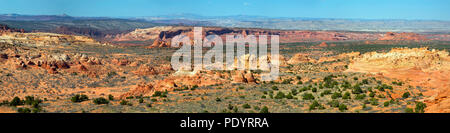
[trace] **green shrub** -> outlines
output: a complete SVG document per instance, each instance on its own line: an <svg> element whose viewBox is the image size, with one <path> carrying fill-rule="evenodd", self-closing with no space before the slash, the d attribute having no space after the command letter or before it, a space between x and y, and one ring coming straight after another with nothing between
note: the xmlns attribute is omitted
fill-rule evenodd
<svg viewBox="0 0 450 133"><path fill-rule="evenodd" d="M313 87L315 88L312 88L312 92L317 92L317 88Z"/></svg>
<svg viewBox="0 0 450 133"><path fill-rule="evenodd" d="M423 94L422 93L418 93L418 96L423 96Z"/></svg>
<svg viewBox="0 0 450 133"><path fill-rule="evenodd" d="M405 113L414 113L413 109L411 108L405 108Z"/></svg>
<svg viewBox="0 0 450 133"><path fill-rule="evenodd" d="M233 108L233 112L236 113L238 113L238 107L237 106Z"/></svg>
<svg viewBox="0 0 450 133"><path fill-rule="evenodd" d="M342 94L337 92L333 93L334 94L330 97L333 99L336 99L342 97Z"/></svg>
<svg viewBox="0 0 450 133"><path fill-rule="evenodd" d="M314 94L309 93L304 93L302 96L304 101L305 100L313 100L316 98L312 95Z"/></svg>
<svg viewBox="0 0 450 133"><path fill-rule="evenodd" d="M374 106L378 105L378 99L374 98L371 98L370 100L370 104Z"/></svg>
<svg viewBox="0 0 450 133"><path fill-rule="evenodd" d="M361 81L363 82L361 83L365 84L369 84L369 83L368 79L365 79Z"/></svg>
<svg viewBox="0 0 450 133"><path fill-rule="evenodd" d="M110 94L108 95L108 99L112 101L113 99L114 101L114 96Z"/></svg>
<svg viewBox="0 0 450 133"><path fill-rule="evenodd" d="M339 110L342 111L343 111L347 110L347 106L344 104L340 104L339 106Z"/></svg>
<svg viewBox="0 0 450 133"><path fill-rule="evenodd" d="M293 99L294 98L292 94L291 93L287 93L289 94L285 96L287 99Z"/></svg>
<svg viewBox="0 0 450 133"><path fill-rule="evenodd" d="M323 91L320 95L322 96L331 94L331 90L327 90Z"/></svg>
<svg viewBox="0 0 450 133"><path fill-rule="evenodd" d="M31 110L28 108L18 108L17 112L20 113L31 113Z"/></svg>
<svg viewBox="0 0 450 133"><path fill-rule="evenodd" d="M417 102L416 104L415 111L417 113L424 113L424 109L426 108L426 104L421 102Z"/></svg>
<svg viewBox="0 0 450 133"><path fill-rule="evenodd" d="M118 74L115 72L108 72L107 75L107 77L112 77Z"/></svg>
<svg viewBox="0 0 450 133"><path fill-rule="evenodd" d="M9 101L10 106L14 106L23 105L24 104L22 100L18 97L14 97L11 101L10 103Z"/></svg>
<svg viewBox="0 0 450 133"><path fill-rule="evenodd" d="M247 103L241 106L245 109L248 109L252 107Z"/></svg>
<svg viewBox="0 0 450 133"><path fill-rule="evenodd" d="M109 104L109 101L106 99L102 97L98 98L97 98L93 100L94 103L99 105L102 104Z"/></svg>
<svg viewBox="0 0 450 133"><path fill-rule="evenodd" d="M307 87L303 87L303 88L299 90L301 92L309 90L309 88Z"/></svg>
<svg viewBox="0 0 450 133"><path fill-rule="evenodd" d="M71 98L71 101L75 103L77 103L89 100L89 98L87 96L83 94L84 95L77 94Z"/></svg>
<svg viewBox="0 0 450 133"><path fill-rule="evenodd" d="M359 85L355 85L352 90L352 93L355 94L359 94L363 93L363 91Z"/></svg>
<svg viewBox="0 0 450 133"><path fill-rule="evenodd" d="M34 100L35 100L33 96L26 96L24 102L25 105L31 105Z"/></svg>
<svg viewBox="0 0 450 133"><path fill-rule="evenodd" d="M403 84L404 83L400 81L398 82L394 81L391 83L395 85L402 86Z"/></svg>
<svg viewBox="0 0 450 133"><path fill-rule="evenodd" d="M260 110L260 107L258 106L253 106L253 109L256 110Z"/></svg>
<svg viewBox="0 0 450 133"><path fill-rule="evenodd" d="M128 105L128 101L124 100L121 100L120 105Z"/></svg>
<svg viewBox="0 0 450 133"><path fill-rule="evenodd" d="M309 110L321 109L325 109L325 107L320 104L319 103L318 101L314 100L312 104L309 106Z"/></svg>
<svg viewBox="0 0 450 133"><path fill-rule="evenodd" d="M373 92L372 87L369 87L368 90L369 92Z"/></svg>
<svg viewBox="0 0 450 133"><path fill-rule="evenodd" d="M269 110L267 106L263 106L265 107L261 108L260 113L269 113Z"/></svg>
<svg viewBox="0 0 450 133"><path fill-rule="evenodd" d="M382 94L380 94L376 97L381 98L387 98Z"/></svg>
<svg viewBox="0 0 450 133"><path fill-rule="evenodd" d="M31 112L32 113L38 113L42 111L41 108L33 108Z"/></svg>
<svg viewBox="0 0 450 133"><path fill-rule="evenodd" d="M272 90L279 90L277 86L272 86Z"/></svg>
<svg viewBox="0 0 450 133"><path fill-rule="evenodd" d="M351 94L348 92L346 92L342 97L342 99L351 99Z"/></svg>
<svg viewBox="0 0 450 133"><path fill-rule="evenodd" d="M277 99L281 99L285 98L285 94L282 92L278 92L276 96L273 98Z"/></svg>
<svg viewBox="0 0 450 133"><path fill-rule="evenodd" d="M410 94L409 92L405 92L404 94L403 92L402 98L407 98L411 95Z"/></svg>
<svg viewBox="0 0 450 133"><path fill-rule="evenodd" d="M6 105L10 105L10 102L7 100L3 100L0 104L0 106Z"/></svg>
<svg viewBox="0 0 450 133"><path fill-rule="evenodd" d="M198 85L194 85L191 89L192 90L194 90L198 88Z"/></svg>
<svg viewBox="0 0 450 133"><path fill-rule="evenodd" d="M380 91L384 92L386 89L393 90L393 87L391 86L389 86L385 84L381 85L379 85L375 88L378 89Z"/></svg>
<svg viewBox="0 0 450 133"><path fill-rule="evenodd" d="M375 93L373 92L372 92L368 95L373 98L374 96L375 98Z"/></svg>
<svg viewBox="0 0 450 133"><path fill-rule="evenodd" d="M355 98L355 99L360 100L364 99L366 96L365 94L357 94Z"/></svg>
<svg viewBox="0 0 450 133"><path fill-rule="evenodd" d="M144 99L143 98L139 98L138 102L140 103L144 103Z"/></svg>
<svg viewBox="0 0 450 133"><path fill-rule="evenodd" d="M293 79L286 79L282 81L282 84L290 84L291 81L293 81Z"/></svg>
<svg viewBox="0 0 450 133"><path fill-rule="evenodd" d="M216 97L216 102L221 102L222 100L218 97Z"/></svg>
<svg viewBox="0 0 450 133"><path fill-rule="evenodd" d="M151 96L155 97L162 96L162 92L160 91L155 91L153 95Z"/></svg>
<svg viewBox="0 0 450 133"><path fill-rule="evenodd" d="M388 107L390 103L391 102L388 101L384 102L384 107Z"/></svg>
<svg viewBox="0 0 450 133"><path fill-rule="evenodd" d="M327 103L332 107L336 107L335 108L339 107L339 101L335 100L333 100Z"/></svg>
<svg viewBox="0 0 450 133"><path fill-rule="evenodd" d="M298 93L296 89L291 89L292 96L293 95L297 95Z"/></svg>

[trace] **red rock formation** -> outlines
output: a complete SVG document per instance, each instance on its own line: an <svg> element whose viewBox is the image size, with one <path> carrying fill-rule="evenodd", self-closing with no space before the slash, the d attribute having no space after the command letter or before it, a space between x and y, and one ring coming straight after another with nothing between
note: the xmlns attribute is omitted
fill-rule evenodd
<svg viewBox="0 0 450 133"><path fill-rule="evenodd" d="M427 106L428 106L425 111L427 113L450 113L450 89L445 89L447 90L443 90L437 94L437 95L432 101L428 102Z"/></svg>
<svg viewBox="0 0 450 133"><path fill-rule="evenodd" d="M244 75L244 71L236 71L235 75L233 75L233 82L238 83L247 83L247 80Z"/></svg>
<svg viewBox="0 0 450 133"><path fill-rule="evenodd" d="M242 71L237 71L236 71L234 76L233 74L233 82L236 83L257 83L255 78L253 74L254 73Z"/></svg>
<svg viewBox="0 0 450 133"><path fill-rule="evenodd" d="M322 43L317 46L319 47L328 47L328 44L326 42L322 42Z"/></svg>
<svg viewBox="0 0 450 133"><path fill-rule="evenodd" d="M27 65L22 61L21 61L15 66L17 70L18 69L26 69L27 67Z"/></svg>
<svg viewBox="0 0 450 133"><path fill-rule="evenodd" d="M4 34L4 33L19 32L24 33L24 30L22 29L17 29L11 28L6 25L2 24L0 24L0 35Z"/></svg>
<svg viewBox="0 0 450 133"><path fill-rule="evenodd" d="M154 75L159 73L155 70L156 69L152 67L147 65L142 65L144 66L140 66L136 71L132 72L135 73L135 74L143 76L144 75Z"/></svg>
<svg viewBox="0 0 450 133"><path fill-rule="evenodd" d="M88 70L84 65L80 65L78 70L81 71L88 71Z"/></svg>
<svg viewBox="0 0 450 133"><path fill-rule="evenodd" d="M383 37L378 40L410 40L417 41L428 40L425 36L417 34L418 33L405 33L407 32L399 33L387 32Z"/></svg>
<svg viewBox="0 0 450 133"><path fill-rule="evenodd" d="M308 31L292 30L288 31L282 30L260 29L225 28L211 27L203 28L203 37L213 34L218 35L225 41L226 35L235 35L240 34L244 36L251 35L279 35L280 43L306 42L321 41L334 41L357 40L413 40L417 41L424 40L428 40L426 36L435 36L434 38L437 40L449 40L448 36L425 35L421 35L414 33L394 33L390 32L383 36L383 35L376 33L345 32L321 31ZM112 41L141 41L154 40L153 44L148 47L149 48L170 47L170 41L174 36L182 34L187 36L193 39L193 27L177 26L164 26L162 27L156 27L145 29L138 29L129 33L116 36ZM323 47L325 47L323 43Z"/></svg>
<svg viewBox="0 0 450 133"><path fill-rule="evenodd" d="M147 94L153 93L155 91L153 85L149 84L145 84L141 83L143 84L139 84L137 87L130 91L119 96L119 99L125 99L126 97L133 96L143 96Z"/></svg>
<svg viewBox="0 0 450 133"><path fill-rule="evenodd" d="M256 83L256 81L253 74L251 72L247 72L247 75L246 73L245 77L247 81L247 83Z"/></svg>
<svg viewBox="0 0 450 133"><path fill-rule="evenodd" d="M117 64L119 66L125 66L129 64L130 62L126 59L113 59L112 62L113 64Z"/></svg>
<svg viewBox="0 0 450 133"><path fill-rule="evenodd" d="M292 64L305 63L309 62L313 63L318 62L314 59L309 57L309 55L301 53L297 53L299 54L295 54L292 58L287 61L288 64Z"/></svg>

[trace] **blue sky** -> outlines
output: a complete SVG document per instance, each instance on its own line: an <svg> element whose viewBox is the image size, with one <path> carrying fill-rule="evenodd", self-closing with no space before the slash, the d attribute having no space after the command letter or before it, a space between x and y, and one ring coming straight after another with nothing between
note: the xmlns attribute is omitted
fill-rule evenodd
<svg viewBox="0 0 450 133"><path fill-rule="evenodd" d="M72 16L92 16L125 17L148 16L188 13L210 16L247 15L253 15L273 17L299 17L322 18L351 18L374 19L421 19L450 20L450 0L125 0L28 0L0 0L0 14L7 14L12 13L36 15L46 15L61 14L65 13Z"/></svg>

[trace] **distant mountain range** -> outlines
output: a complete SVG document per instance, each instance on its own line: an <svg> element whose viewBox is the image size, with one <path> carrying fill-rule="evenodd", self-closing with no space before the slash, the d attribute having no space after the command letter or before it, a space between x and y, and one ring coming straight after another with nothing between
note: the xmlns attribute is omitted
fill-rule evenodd
<svg viewBox="0 0 450 133"><path fill-rule="evenodd" d="M450 33L450 21L432 20L396 20L388 19L384 20L366 19L344 19L322 18L297 18L273 17L237 15L233 16L204 16L193 14L178 14L154 16L142 17L124 17L120 18L98 17L75 17L64 14L60 15L31 15L9 14L4 14L0 16L0 24L5 24L13 28L24 29L28 31L47 31L61 28L79 28L97 31L99 36L110 34L115 34L133 30L137 28L147 28L162 25L206 26L230 27L251 28L276 29L287 30L319 30L342 31L380 32L409 32L432 33Z"/></svg>
<svg viewBox="0 0 450 133"><path fill-rule="evenodd" d="M145 17L137 17L134 19L142 19L153 22L168 22L172 24L185 24L182 22L188 22L192 24L208 26L232 27L253 28L277 29L294 30L325 30L348 31L357 31L380 32L429 32L450 33L450 21L432 20L415 20L393 19L345 19L323 18L298 18L276 17L252 16L241 15L231 16L204 16L193 14L175 14L173 15L168 15Z"/></svg>
<svg viewBox="0 0 450 133"><path fill-rule="evenodd" d="M87 35L100 38L109 35L113 35L128 32L134 30L138 28L146 28L163 25L150 22L145 20L127 19L119 18L97 17L73 17L65 14L61 15L30 15L8 14L0 15L0 23L8 26L12 28L23 29L28 32L34 31L35 32L47 32L68 34Z"/></svg>

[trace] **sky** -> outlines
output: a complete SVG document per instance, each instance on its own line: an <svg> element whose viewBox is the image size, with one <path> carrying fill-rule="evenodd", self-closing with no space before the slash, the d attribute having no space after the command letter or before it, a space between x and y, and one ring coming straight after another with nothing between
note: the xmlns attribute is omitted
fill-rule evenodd
<svg viewBox="0 0 450 133"><path fill-rule="evenodd" d="M369 19L408 19L431 20L450 20L450 0L0 0L0 14L8 14L13 13L31 15L50 15L67 14L71 16L104 17L136 17L179 14L196 14L206 16L220 16L245 15L275 17L295 17L318 18L346 18Z"/></svg>

